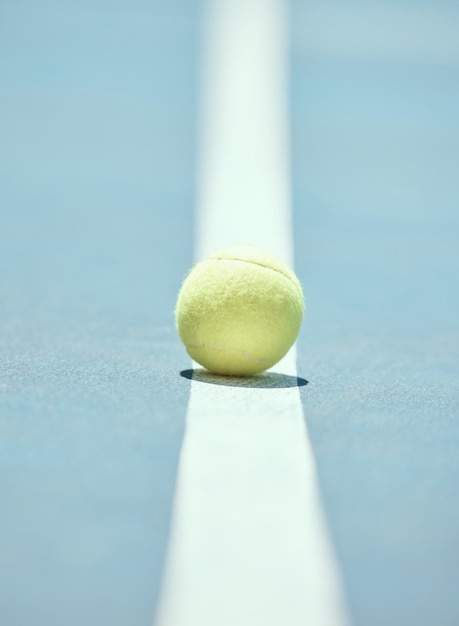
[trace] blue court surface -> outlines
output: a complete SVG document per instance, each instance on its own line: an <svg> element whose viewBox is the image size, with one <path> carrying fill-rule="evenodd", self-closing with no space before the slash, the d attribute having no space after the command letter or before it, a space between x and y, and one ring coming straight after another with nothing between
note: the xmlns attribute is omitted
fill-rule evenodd
<svg viewBox="0 0 459 626"><path fill-rule="evenodd" d="M153 623L164 573L178 469L192 382L183 372L193 367L175 331L173 313L177 291L194 259L198 132L202 78L201 43L206 6L192 1L142 0L0 0L0 625L5 626L147 626ZM299 394L315 460L321 500L352 626L458 626L459 610L459 4L445 1L292 0L289 5L289 112L294 263L305 292L307 311L297 347Z"/></svg>

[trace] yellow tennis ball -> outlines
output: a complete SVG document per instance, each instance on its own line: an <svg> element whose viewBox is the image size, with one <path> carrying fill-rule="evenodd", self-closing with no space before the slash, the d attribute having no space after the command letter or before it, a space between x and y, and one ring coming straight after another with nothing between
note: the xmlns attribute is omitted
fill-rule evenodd
<svg viewBox="0 0 459 626"><path fill-rule="evenodd" d="M286 354L298 336L304 311L304 301L301 286L293 271L282 261L265 250L246 245L236 245L218 249L206 260L195 265L186 278L179 292L175 312L177 329L189 356L210 371L218 374L239 376L255 374L270 368Z"/></svg>

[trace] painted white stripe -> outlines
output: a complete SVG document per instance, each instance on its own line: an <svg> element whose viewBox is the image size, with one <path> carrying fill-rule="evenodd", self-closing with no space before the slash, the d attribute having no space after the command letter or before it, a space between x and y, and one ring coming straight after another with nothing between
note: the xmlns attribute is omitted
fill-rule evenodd
<svg viewBox="0 0 459 626"><path fill-rule="evenodd" d="M347 623L336 564L326 528L317 487L315 465L304 423L298 387L283 387L296 373L296 354L294 348L274 370L283 374L267 374L265 388L213 384L197 379L192 382L185 439L181 455L169 552L156 624L160 626L338 626ZM196 257L206 256L209 250L221 244L245 241L267 247L291 263L292 257L289 186L288 130L286 110L287 76L286 18L282 0L218 0L212 4L206 60L202 156Z"/></svg>
<svg viewBox="0 0 459 626"><path fill-rule="evenodd" d="M212 248L229 243L247 242L264 246L291 263L290 189L289 184L290 167L289 136L286 112L288 82L286 17L283 3L278 0L214 0L209 6L204 64L203 100L201 126L201 168L198 189L196 251L197 260L207 257Z"/></svg>

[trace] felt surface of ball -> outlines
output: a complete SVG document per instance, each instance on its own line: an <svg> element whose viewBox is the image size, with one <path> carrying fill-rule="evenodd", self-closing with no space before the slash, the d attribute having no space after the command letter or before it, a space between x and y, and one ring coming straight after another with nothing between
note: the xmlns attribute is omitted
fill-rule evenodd
<svg viewBox="0 0 459 626"><path fill-rule="evenodd" d="M295 274L285 263L269 252L262 249L246 245L237 245L218 249L205 260L195 265L186 278L179 292L175 312L177 329L189 356L210 371L218 374L238 376L252 375L270 368L286 354L298 336L304 311L304 301L301 286Z"/></svg>

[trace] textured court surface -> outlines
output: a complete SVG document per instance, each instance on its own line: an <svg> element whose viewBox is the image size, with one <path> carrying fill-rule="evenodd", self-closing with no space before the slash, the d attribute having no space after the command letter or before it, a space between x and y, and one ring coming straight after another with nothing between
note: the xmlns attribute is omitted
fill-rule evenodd
<svg viewBox="0 0 459 626"><path fill-rule="evenodd" d="M178 287L193 258L197 118L200 73L199 52L202 6L194 2L33 2L0 1L0 622L6 626L46 625L141 626L152 624L162 574L179 456L191 382L179 373L191 366L174 332L172 314ZM458 284L459 186L457 172L459 145L459 10L453 2L298 2L291 3L291 76L290 101L293 165L293 217L295 265L309 304L298 346L298 375L309 382L300 389L328 525L338 559L354 626L456 626L459 622L459 375Z"/></svg>

